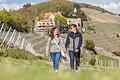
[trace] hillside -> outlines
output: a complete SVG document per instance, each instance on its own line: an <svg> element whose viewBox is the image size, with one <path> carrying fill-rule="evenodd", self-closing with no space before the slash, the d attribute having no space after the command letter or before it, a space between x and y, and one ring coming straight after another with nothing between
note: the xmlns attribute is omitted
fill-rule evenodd
<svg viewBox="0 0 120 80"><path fill-rule="evenodd" d="M100 47L105 49L105 50L113 52L114 51L120 51L120 44L119 46L120 42L120 38L117 38L117 33L120 33L120 17L118 16L112 15L108 13L104 13L99 11L87 8L82 8L82 10L85 14L86 13L87 16L89 16L91 23L92 24L96 27L95 28L96 34L91 33L91 32L84 35L85 37L85 39L91 39L95 42L96 46L96 47Z"/></svg>
<svg viewBox="0 0 120 80"><path fill-rule="evenodd" d="M80 8L87 8L99 11L104 13L108 13L113 15L113 13L105 9L98 6L96 6L89 4L84 3L80 3L78 4L82 7Z"/></svg>
<svg viewBox="0 0 120 80"><path fill-rule="evenodd" d="M12 14L15 13L19 13L23 15L27 18L29 24L33 25L34 23L35 18L41 14L41 13L52 12L62 11L64 14L64 12L68 13L72 11L73 11L73 4L71 2L64 0L53 0L51 1L46 2L42 3L39 3L26 8L22 8L17 11L12 12Z"/></svg>
<svg viewBox="0 0 120 80"><path fill-rule="evenodd" d="M86 13L87 16L91 18L90 19L94 22L108 23L115 23L120 24L120 16L118 16L112 15L108 13L104 13L100 11L88 8L82 8L82 10L85 14Z"/></svg>
<svg viewBox="0 0 120 80"><path fill-rule="evenodd" d="M119 44L119 39L111 39L112 35L114 37L116 37L116 33L120 32L120 22L119 24L120 20L120 17L118 16L116 16L104 9L96 6L91 6L93 5L83 3L79 3L79 5L82 11L83 12L90 18L91 22L91 23L95 25L95 29L98 34L97 33L94 37L93 34L91 39L93 39L97 47L101 47L111 51L116 51L120 50L119 45L116 44ZM64 13L68 13L72 11L73 11L74 4L76 4L76 3L65 0L51 0L53 1L43 2L45 3L40 3L30 6L31 7L22 8L19 10L12 13L19 13L25 16L26 16L27 19L30 25L33 27L34 23L34 19L37 18L35 17L42 13L53 11L53 12L56 11L62 11ZM32 36L27 36L27 40L28 39L33 43L34 47L37 51L38 52L43 53L44 55L45 48L44 44L47 40L45 37L45 41L43 38L39 37L39 35L35 36L37 35L30 35ZM106 38L103 37L107 36L103 34L111 35L110 37ZM106 47L105 45L111 46L109 45L114 44L113 46L114 47ZM108 43L108 40L112 42L114 43L109 43ZM89 37L92 34L88 34L88 39ZM115 44L114 42L116 41L114 40L117 40ZM101 35L103 36L100 36Z"/></svg>
<svg viewBox="0 0 120 80"><path fill-rule="evenodd" d="M74 6L75 4L79 4L79 7L82 8L87 8L95 10L106 13L112 14L112 13L102 8L95 6L89 5L91 4L79 3L72 2L65 0L51 0L51 1L40 3L34 5L30 5L32 6L22 8L17 11L10 12L14 15L16 13L18 13L24 15L28 21L28 22L33 28L35 18L40 14L42 13L49 12L54 12L61 11L63 15L67 15L74 10Z"/></svg>

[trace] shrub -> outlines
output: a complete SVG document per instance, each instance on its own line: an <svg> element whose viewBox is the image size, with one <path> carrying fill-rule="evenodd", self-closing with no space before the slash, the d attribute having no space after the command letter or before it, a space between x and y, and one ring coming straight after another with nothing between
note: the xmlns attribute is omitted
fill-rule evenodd
<svg viewBox="0 0 120 80"><path fill-rule="evenodd" d="M43 57L43 60L50 61L50 54L46 55Z"/></svg>
<svg viewBox="0 0 120 80"><path fill-rule="evenodd" d="M87 26L88 30L95 30L95 26L93 25L89 25Z"/></svg>
<svg viewBox="0 0 120 80"><path fill-rule="evenodd" d="M92 57L89 62L90 65L94 66L96 62L96 61L95 57Z"/></svg>
<svg viewBox="0 0 120 80"><path fill-rule="evenodd" d="M27 51L17 49L11 48L3 47L1 48L0 49L0 56L7 57L11 57L17 59L23 59L34 60L40 58L35 56L34 55Z"/></svg>
<svg viewBox="0 0 120 80"><path fill-rule="evenodd" d="M8 55L6 51L4 49L0 48L0 56L4 56L4 57L8 56Z"/></svg>
<svg viewBox="0 0 120 80"><path fill-rule="evenodd" d="M94 40L86 40L85 43L84 48L91 51L92 50L94 49L95 45L93 41Z"/></svg>

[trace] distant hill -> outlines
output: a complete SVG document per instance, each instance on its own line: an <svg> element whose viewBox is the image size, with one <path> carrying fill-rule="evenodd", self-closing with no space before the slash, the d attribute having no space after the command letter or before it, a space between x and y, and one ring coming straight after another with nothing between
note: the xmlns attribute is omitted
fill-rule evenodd
<svg viewBox="0 0 120 80"><path fill-rule="evenodd" d="M104 13L100 11L94 9L86 8L82 8L81 10L85 13L86 13L87 16L91 18L90 19L94 22L108 23L115 23L120 24L120 16L114 15L109 14L109 12Z"/></svg>
<svg viewBox="0 0 120 80"><path fill-rule="evenodd" d="M96 6L89 4L84 3L80 3L78 4L82 7L80 8L87 8L99 11L104 13L108 13L113 15L113 13L105 9L98 6Z"/></svg>
<svg viewBox="0 0 120 80"><path fill-rule="evenodd" d="M28 22L33 28L35 18L40 14L42 13L49 12L54 12L61 11L64 15L64 13L67 14L68 14L74 10L74 4L76 4L75 2L71 2L66 0L51 0L51 1L40 3L34 5L30 5L30 3L28 7L25 7L25 6L17 11L13 11L12 13L18 13L24 15L28 21ZM94 10L101 11L99 12L105 13L112 14L112 13L102 8L88 4L83 3L76 3L79 4L80 6L80 8L88 8Z"/></svg>

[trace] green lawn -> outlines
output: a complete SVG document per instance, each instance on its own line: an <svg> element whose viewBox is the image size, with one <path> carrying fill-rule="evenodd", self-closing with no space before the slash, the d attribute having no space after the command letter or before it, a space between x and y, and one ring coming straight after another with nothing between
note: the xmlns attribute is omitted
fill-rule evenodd
<svg viewBox="0 0 120 80"><path fill-rule="evenodd" d="M52 66L49 64L45 64L43 61L39 60L32 60L34 61L28 60L20 60L7 57L8 58L2 57L0 57L0 80L120 80L119 74L120 70L120 69L105 69L107 70L103 69L93 69L89 70L87 69L85 70L81 69L81 72L72 71L66 68L68 70L63 70L65 66L61 65L60 64L60 69L58 73L55 73L53 70Z"/></svg>

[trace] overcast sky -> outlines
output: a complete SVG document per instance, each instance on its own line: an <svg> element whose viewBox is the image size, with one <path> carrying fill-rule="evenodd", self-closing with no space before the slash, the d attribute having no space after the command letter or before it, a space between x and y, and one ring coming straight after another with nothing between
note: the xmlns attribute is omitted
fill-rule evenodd
<svg viewBox="0 0 120 80"><path fill-rule="evenodd" d="M113 12L120 13L120 0L70 0L68 1L79 2L88 3L94 5L102 7L108 10ZM2 8L11 9L17 9L21 8L24 4L29 3L34 4L47 1L49 0L0 0L0 10L4 9Z"/></svg>

